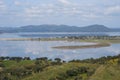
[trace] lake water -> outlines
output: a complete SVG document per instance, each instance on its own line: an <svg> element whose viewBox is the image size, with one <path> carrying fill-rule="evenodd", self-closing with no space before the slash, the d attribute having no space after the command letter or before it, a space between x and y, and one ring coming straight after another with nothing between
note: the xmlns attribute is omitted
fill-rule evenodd
<svg viewBox="0 0 120 80"><path fill-rule="evenodd" d="M34 58L39 57L47 57L52 59L56 58L60 58L64 60L65 60L69 61L67 60L78 59L85 59L89 58L93 57L91 58L96 58L104 56L111 56L120 54L120 44L112 44L111 46L107 47L97 48L81 49L68 50L56 49L55 49L51 47L58 46L75 45L85 45L96 44L94 43L90 43L80 42L76 42L60 41L0 41L0 56L19 56L23 57L28 56L34 59ZM22 37L17 34L9 34L5 33L7 34L2 34L1 33L0 38L17 38L17 37L21 38Z"/></svg>
<svg viewBox="0 0 120 80"><path fill-rule="evenodd" d="M59 37L72 36L120 36L120 32L70 32L72 33L68 32L54 32L46 33L48 32L40 33L41 32L35 33L27 32L25 33L8 33L0 34L0 38L21 38L25 37L34 38L35 36L35 38L39 37L42 38L55 37Z"/></svg>

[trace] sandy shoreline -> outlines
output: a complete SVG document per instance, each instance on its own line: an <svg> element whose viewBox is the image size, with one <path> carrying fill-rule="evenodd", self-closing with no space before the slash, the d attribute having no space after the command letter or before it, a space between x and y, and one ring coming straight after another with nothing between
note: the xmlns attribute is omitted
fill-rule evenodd
<svg viewBox="0 0 120 80"><path fill-rule="evenodd" d="M94 48L107 47L111 45L110 43L98 43L91 45L87 45L75 46L59 46L53 47L51 48L60 49L79 49L90 48Z"/></svg>
<svg viewBox="0 0 120 80"><path fill-rule="evenodd" d="M94 42L97 44L89 45L82 45L78 46L80 45L76 46L70 46L72 45L68 46L56 46L51 48L60 49L77 49L90 48L94 48L107 47L111 45L112 41L108 40L110 41L106 40L101 40L103 41L99 40L87 40L77 39L73 39L59 38L0 38L0 41L73 41L86 42ZM114 40L113 43L115 42Z"/></svg>
<svg viewBox="0 0 120 80"><path fill-rule="evenodd" d="M115 39L114 41L114 39L110 40L98 39L77 39L63 38L0 38L0 41L72 41L85 42L93 42L102 43L100 42L105 43L120 43L120 40L119 39Z"/></svg>

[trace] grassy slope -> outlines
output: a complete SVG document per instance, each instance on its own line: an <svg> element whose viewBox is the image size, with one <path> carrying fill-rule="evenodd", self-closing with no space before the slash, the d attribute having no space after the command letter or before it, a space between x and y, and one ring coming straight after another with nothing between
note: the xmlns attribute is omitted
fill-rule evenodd
<svg viewBox="0 0 120 80"><path fill-rule="evenodd" d="M31 60L26 60L18 62L9 60L7 61L3 61L3 65L4 64L6 68L18 67L22 66L34 64L32 63L35 61Z"/></svg>
<svg viewBox="0 0 120 80"><path fill-rule="evenodd" d="M60 74L64 73L68 70L76 67L86 66L87 67L96 68L99 66L97 64L93 64L83 63L77 63L74 62L70 63L66 63L62 65L58 66L53 66L49 67L42 72L41 73L33 74L34 75L24 79L22 80L49 80L49 79L59 75ZM69 80L73 80L73 78L68 78L70 79L66 79ZM82 75L84 76L86 75ZM85 77L85 78L86 78L87 77Z"/></svg>
<svg viewBox="0 0 120 80"><path fill-rule="evenodd" d="M109 60L106 65L100 65L99 68L96 69L95 73L91 76L89 80L119 80L120 78L120 65L117 64L118 59L111 59L113 60Z"/></svg>
<svg viewBox="0 0 120 80"><path fill-rule="evenodd" d="M59 74L63 74L64 73L68 70L76 67L86 66L87 67L96 69L95 73L91 76L90 75L89 79L88 78L86 75L86 74L81 75L84 77L83 80L115 80L119 80L120 78L120 65L116 64L117 59L113 60L115 61L111 60L105 64L100 65L100 64L84 63L77 62L65 63L61 64L63 65L50 66L48 67L43 71L39 73L35 73L31 75L26 77L23 79L21 80L49 80L49 79L59 75ZM29 61L25 60L27 61L22 61L18 63L15 61L3 61L3 63L7 68L11 68L23 66L30 65L34 63L34 61L30 60L32 61L28 60ZM70 77L72 78L68 78L67 80L74 80L74 77Z"/></svg>
<svg viewBox="0 0 120 80"><path fill-rule="evenodd" d="M120 78L120 66L113 65L109 65L103 66L103 65L98 68L93 76L91 76L90 80L119 80Z"/></svg>
<svg viewBox="0 0 120 80"><path fill-rule="evenodd" d="M119 80L120 78L120 66L118 65L109 64L105 65L92 64L84 63L76 63L72 62L74 63L67 63L60 66L49 67L44 71L41 73L34 74L33 76L28 77L22 80L49 80L51 78L56 76L61 73L65 73L65 71L74 67L81 66L88 66L92 68L95 68L96 70L94 74L88 79L87 78L84 74L83 76L85 76L83 80ZM75 80L72 78L68 78L70 79L66 79L69 80Z"/></svg>

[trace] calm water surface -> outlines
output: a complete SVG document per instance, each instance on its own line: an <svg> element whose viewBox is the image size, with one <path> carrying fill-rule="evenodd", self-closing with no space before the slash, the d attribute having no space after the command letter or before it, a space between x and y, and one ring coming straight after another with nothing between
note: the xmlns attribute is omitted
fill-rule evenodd
<svg viewBox="0 0 120 80"><path fill-rule="evenodd" d="M60 46L77 45L86 45L93 44L95 43L91 43L75 42L59 41L0 41L0 56L19 56L23 57L28 56L32 58L41 57L46 57L51 58L53 59L57 57L65 60L80 59L94 58L96 58L104 56L110 56L120 54L120 44L112 44L111 46L107 47L97 48L81 49L67 50L55 49L51 48L55 46ZM97 34L101 35L102 34L98 32L99 33L13 33L9 34L11 33L0 34L0 38L15 38L32 37L55 37L72 36L76 36L92 34ZM102 33L103 34L112 35L116 35L120 36L120 32L111 32L109 33Z"/></svg>
<svg viewBox="0 0 120 80"><path fill-rule="evenodd" d="M39 33L35 32L37 33L29 32L24 33L26 32L22 33L8 33L0 34L0 38L20 38L27 37L31 38L38 37L43 38L43 37L47 38L52 37L59 37L72 36L120 36L120 32L70 32L72 33L64 32L51 32L47 33L47 32L42 33L38 32Z"/></svg>
<svg viewBox="0 0 120 80"><path fill-rule="evenodd" d="M57 57L62 59L65 60L79 59L83 59L92 58L90 57L96 58L104 56L109 56L116 55L120 53L120 44L113 44L109 47L96 48L82 49L66 50L59 49L55 49L51 48L54 46L71 45L86 45L95 44L93 43L89 43L79 42L75 42L59 41L0 41L0 56L19 56L23 57L28 56L32 58L41 57L46 57L51 58L53 59Z"/></svg>

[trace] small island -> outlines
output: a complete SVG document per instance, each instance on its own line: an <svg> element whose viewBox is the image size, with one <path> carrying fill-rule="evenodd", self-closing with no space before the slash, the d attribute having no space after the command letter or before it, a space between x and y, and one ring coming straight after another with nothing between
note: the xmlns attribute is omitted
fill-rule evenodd
<svg viewBox="0 0 120 80"><path fill-rule="evenodd" d="M87 45L75 46L59 46L53 47L51 48L62 49L79 49L90 48L94 48L107 47L111 45L110 43L95 43L97 44Z"/></svg>
<svg viewBox="0 0 120 80"><path fill-rule="evenodd" d="M79 45L81 46L77 45L71 46L73 45L65 46L67 45L63 46L54 46L51 48L58 49L79 49L90 48L94 48L107 47L112 45L110 44L116 43L120 43L120 36L81 36L75 37L77 36L68 37L64 36L66 37L61 37L47 38L0 38L0 40L7 41L66 41L70 42L68 41L81 42L89 42L87 43L92 42L96 43L97 44L87 45Z"/></svg>

